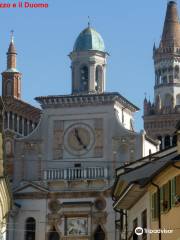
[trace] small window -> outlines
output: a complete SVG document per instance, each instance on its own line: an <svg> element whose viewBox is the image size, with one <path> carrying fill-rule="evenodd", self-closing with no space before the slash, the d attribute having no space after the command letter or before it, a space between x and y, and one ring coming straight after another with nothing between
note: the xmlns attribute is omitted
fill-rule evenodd
<svg viewBox="0 0 180 240"><path fill-rule="evenodd" d="M12 96L12 82L10 81L8 81L6 87L7 96Z"/></svg>
<svg viewBox="0 0 180 240"><path fill-rule="evenodd" d="M25 229L26 227L25 232L25 240L35 240L36 223L35 219L31 217L27 219L26 222Z"/></svg>

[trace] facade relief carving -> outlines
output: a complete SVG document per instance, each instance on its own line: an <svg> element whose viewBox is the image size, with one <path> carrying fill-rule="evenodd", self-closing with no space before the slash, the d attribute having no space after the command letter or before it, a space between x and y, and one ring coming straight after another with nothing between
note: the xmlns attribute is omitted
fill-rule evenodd
<svg viewBox="0 0 180 240"><path fill-rule="evenodd" d="M94 122L95 140L96 139L94 150L94 157L103 157L103 144L104 146L103 141L103 119L99 118L100 119L95 119Z"/></svg>
<svg viewBox="0 0 180 240"><path fill-rule="evenodd" d="M108 216L107 212L97 211L98 212L93 212L92 214L92 218L93 224L106 224L107 220L107 216Z"/></svg>
<svg viewBox="0 0 180 240"><path fill-rule="evenodd" d="M63 149L64 133L64 126L63 121L57 120L55 120L53 126L54 124L53 129L53 159L55 160L62 159L63 157Z"/></svg>

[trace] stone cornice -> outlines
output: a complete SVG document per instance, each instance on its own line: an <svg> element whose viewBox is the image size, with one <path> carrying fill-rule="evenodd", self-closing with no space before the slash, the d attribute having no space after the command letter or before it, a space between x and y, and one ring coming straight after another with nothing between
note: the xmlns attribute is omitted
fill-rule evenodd
<svg viewBox="0 0 180 240"><path fill-rule="evenodd" d="M166 87L180 87L180 83L176 83L178 82L174 83L161 84L154 86L154 89L162 88L163 86L163 88Z"/></svg>
<svg viewBox="0 0 180 240"><path fill-rule="evenodd" d="M19 193L15 193L13 194L15 199L38 199L51 198L55 196L56 196L56 198L70 199L71 198L78 199L84 197L82 198L95 197L99 197L100 195L106 197L111 197L112 193L112 189L108 189L104 191L90 191L76 192L70 191L72 192L51 192L47 193L43 192L37 192Z"/></svg>
<svg viewBox="0 0 180 240"><path fill-rule="evenodd" d="M113 92L111 93L107 93L97 94L97 93L70 95L45 96L37 97L36 96L35 100L38 101L43 109L49 108L53 108L60 107L58 108L67 107L90 106L104 105L111 104L118 102L125 107L133 112L135 112L139 110L139 108L137 107L121 95L119 93Z"/></svg>

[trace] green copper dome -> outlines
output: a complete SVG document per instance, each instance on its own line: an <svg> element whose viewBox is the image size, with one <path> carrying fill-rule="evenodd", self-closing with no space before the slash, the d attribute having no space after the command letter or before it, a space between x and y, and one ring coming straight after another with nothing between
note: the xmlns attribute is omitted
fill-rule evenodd
<svg viewBox="0 0 180 240"><path fill-rule="evenodd" d="M76 40L75 44L74 45L73 51L77 51L76 52L80 51L95 50L105 52L105 47L104 42L100 34L92 28L90 27L88 27L81 32Z"/></svg>

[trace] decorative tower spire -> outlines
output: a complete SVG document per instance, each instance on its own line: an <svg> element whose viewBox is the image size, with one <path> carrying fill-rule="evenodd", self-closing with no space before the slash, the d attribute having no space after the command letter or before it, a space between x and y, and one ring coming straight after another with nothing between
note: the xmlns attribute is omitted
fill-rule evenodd
<svg viewBox="0 0 180 240"><path fill-rule="evenodd" d="M178 13L177 7L177 3L174 1L169 1L167 7L166 15L164 25L162 37L160 44L160 46L164 48L167 47L180 47L180 27Z"/></svg>
<svg viewBox="0 0 180 240"><path fill-rule="evenodd" d="M21 74L16 68L16 59L17 53L15 48L14 39L14 31L11 31L11 38L7 54L7 69L2 74L2 96L5 97L13 97L19 99L21 98Z"/></svg>
<svg viewBox="0 0 180 240"><path fill-rule="evenodd" d="M16 55L17 55L14 42L14 32L12 29L11 34L11 39L7 54L7 69L16 69Z"/></svg>
<svg viewBox="0 0 180 240"><path fill-rule="evenodd" d="M176 142L174 134L176 128L176 124L180 118L180 25L177 5L176 1L168 1L162 36L160 43L158 47L154 45L153 50L153 54L155 73L154 98L154 102L148 104L149 111L147 115L147 106L145 101L144 104L145 104L144 111L144 126L145 130L150 137L155 138L161 140L161 148L172 146Z"/></svg>
<svg viewBox="0 0 180 240"><path fill-rule="evenodd" d="M89 18L88 27L83 30L79 35L75 42L73 50L70 54L72 74L72 94L76 94L103 93L105 89L106 65L107 53L105 49L104 41L99 33L90 26L90 20Z"/></svg>

